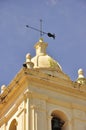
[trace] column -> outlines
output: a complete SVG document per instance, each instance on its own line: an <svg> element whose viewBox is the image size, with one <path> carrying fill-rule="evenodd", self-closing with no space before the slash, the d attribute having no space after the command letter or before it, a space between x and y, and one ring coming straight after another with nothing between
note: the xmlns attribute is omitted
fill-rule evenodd
<svg viewBox="0 0 86 130"><path fill-rule="evenodd" d="M48 116L48 121L47 125L48 123L47 128L48 130L52 130L51 123L52 116Z"/></svg>
<svg viewBox="0 0 86 130"><path fill-rule="evenodd" d="M37 113L35 109L36 109L36 106L33 105L29 108L31 108L30 113L30 129L33 130L37 130Z"/></svg>
<svg viewBox="0 0 86 130"><path fill-rule="evenodd" d="M37 130L37 112L35 112L35 130Z"/></svg>

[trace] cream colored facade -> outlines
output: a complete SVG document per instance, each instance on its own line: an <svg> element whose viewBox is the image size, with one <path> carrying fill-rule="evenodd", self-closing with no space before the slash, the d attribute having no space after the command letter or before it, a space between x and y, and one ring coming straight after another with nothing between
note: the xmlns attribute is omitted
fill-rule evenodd
<svg viewBox="0 0 86 130"><path fill-rule="evenodd" d="M16 76L7 87L3 86L2 85L2 90L0 96L0 130L52 130L52 120L53 116L55 116L59 118L64 122L61 128L61 130L86 130L86 79L84 78L82 69L79 70L79 74L78 78L76 82L73 82L62 70L61 66L46 53L46 51L47 43L44 43L43 39L40 39L38 43L35 46L36 52L36 56L32 58L31 58L30 54L26 54L26 61L24 64L24 66L19 72Z"/></svg>

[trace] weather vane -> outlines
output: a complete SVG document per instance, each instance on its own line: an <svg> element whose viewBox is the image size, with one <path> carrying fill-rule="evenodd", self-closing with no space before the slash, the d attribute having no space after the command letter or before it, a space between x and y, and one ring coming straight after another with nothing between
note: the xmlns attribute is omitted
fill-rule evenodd
<svg viewBox="0 0 86 130"><path fill-rule="evenodd" d="M42 30L42 19L40 19L40 30L31 26L27 25L25 26L28 28L30 28L36 31L40 32L40 37L43 37L41 36L45 34L49 37L53 37L51 38L55 39L55 34L49 33L50 32L47 33L43 31Z"/></svg>

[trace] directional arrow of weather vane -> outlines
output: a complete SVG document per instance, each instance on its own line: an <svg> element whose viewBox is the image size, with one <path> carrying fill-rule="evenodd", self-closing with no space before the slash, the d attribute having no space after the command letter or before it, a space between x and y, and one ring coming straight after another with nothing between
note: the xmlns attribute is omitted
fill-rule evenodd
<svg viewBox="0 0 86 130"><path fill-rule="evenodd" d="M43 34L45 34L49 37L53 37L51 38L55 39L55 34L49 33L50 32L47 33L43 31L42 30L42 20L40 20L40 30L31 26L27 25L25 26L28 28L30 28L36 31L40 32L40 36L41 38Z"/></svg>

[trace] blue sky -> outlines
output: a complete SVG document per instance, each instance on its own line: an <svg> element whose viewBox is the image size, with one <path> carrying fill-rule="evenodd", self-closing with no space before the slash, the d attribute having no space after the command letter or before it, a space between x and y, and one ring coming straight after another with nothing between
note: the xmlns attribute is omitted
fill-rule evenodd
<svg viewBox="0 0 86 130"><path fill-rule="evenodd" d="M62 67L64 72L69 75L72 80L76 80L77 76L77 72L79 68L83 68L83 69L86 75L86 0L0 0L0 86L4 84L8 85L10 82L15 76L21 68L23 63L25 60L25 56L28 52L31 53L32 57L35 55L35 50L33 46L39 40L40 34L40 33L30 29L28 29L24 26L27 24L34 27L39 29L40 27L40 19L44 20L43 21L43 31L48 32L55 33L56 35L56 39L54 40L50 38L45 35L43 36L44 40L44 41L48 43L47 53L60 63Z"/></svg>

